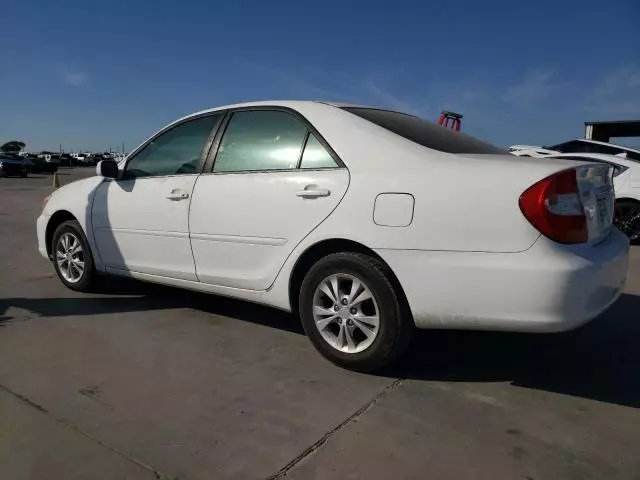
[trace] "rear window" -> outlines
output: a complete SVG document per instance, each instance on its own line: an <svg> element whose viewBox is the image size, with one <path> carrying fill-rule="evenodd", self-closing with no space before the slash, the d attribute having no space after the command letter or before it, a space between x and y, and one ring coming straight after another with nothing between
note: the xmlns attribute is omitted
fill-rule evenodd
<svg viewBox="0 0 640 480"><path fill-rule="evenodd" d="M471 136L442 127L436 124L408 114L378 109L357 107L341 107L345 110L407 139L428 148L448 153L461 154L507 154L507 150L482 141Z"/></svg>

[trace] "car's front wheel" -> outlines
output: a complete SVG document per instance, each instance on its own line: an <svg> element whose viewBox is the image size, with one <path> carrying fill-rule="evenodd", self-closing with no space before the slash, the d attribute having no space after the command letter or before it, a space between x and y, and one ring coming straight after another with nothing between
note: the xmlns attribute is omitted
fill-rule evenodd
<svg viewBox="0 0 640 480"><path fill-rule="evenodd" d="M387 266L379 260L370 256L356 253L337 253L320 259L309 271L302 282L299 301L301 318L306 333L314 346L325 358L343 367L358 371L373 371L388 366L402 353L408 344L413 330L412 321L403 310L399 297L391 282L391 275Z"/></svg>
<svg viewBox="0 0 640 480"><path fill-rule="evenodd" d="M94 267L92 255L85 235L79 223L74 220L64 222L57 227L53 235L52 244L53 262L56 273L64 285L73 290L80 291L88 291L95 279L96 275Z"/></svg>

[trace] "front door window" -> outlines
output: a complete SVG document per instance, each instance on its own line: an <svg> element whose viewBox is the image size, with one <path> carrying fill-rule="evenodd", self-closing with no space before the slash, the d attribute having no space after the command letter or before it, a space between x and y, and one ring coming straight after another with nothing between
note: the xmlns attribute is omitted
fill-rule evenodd
<svg viewBox="0 0 640 480"><path fill-rule="evenodd" d="M123 174L123 179L131 179L149 177L199 173L199 166L202 155L202 151L210 134L222 118L223 114L215 114L187 121L176 126L152 140L128 161Z"/></svg>

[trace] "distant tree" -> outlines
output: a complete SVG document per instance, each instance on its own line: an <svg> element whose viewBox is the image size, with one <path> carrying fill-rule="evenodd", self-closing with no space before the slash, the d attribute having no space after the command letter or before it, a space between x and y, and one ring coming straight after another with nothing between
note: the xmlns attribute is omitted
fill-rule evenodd
<svg viewBox="0 0 640 480"><path fill-rule="evenodd" d="M15 140L7 142L0 146L0 150L4 153L17 153L21 151L25 147L25 143L21 141L18 141Z"/></svg>

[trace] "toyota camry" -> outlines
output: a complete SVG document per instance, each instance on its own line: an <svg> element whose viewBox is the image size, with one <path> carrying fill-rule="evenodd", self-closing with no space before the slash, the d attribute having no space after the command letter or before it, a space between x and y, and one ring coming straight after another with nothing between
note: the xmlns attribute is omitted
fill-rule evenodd
<svg viewBox="0 0 640 480"><path fill-rule="evenodd" d="M48 197L37 223L39 252L50 260L63 285L78 291L88 291L101 274L117 275L251 301L296 313L315 349L334 363L353 370L370 371L386 366L403 352L416 328L479 329L532 332L554 332L575 328L599 315L617 299L624 285L628 260L628 239L612 225L614 198L611 167L602 163L517 158L503 149L405 113L378 108L307 101L243 103L202 111L173 122L142 143L119 168L112 159L99 162L96 176L65 185Z"/></svg>

